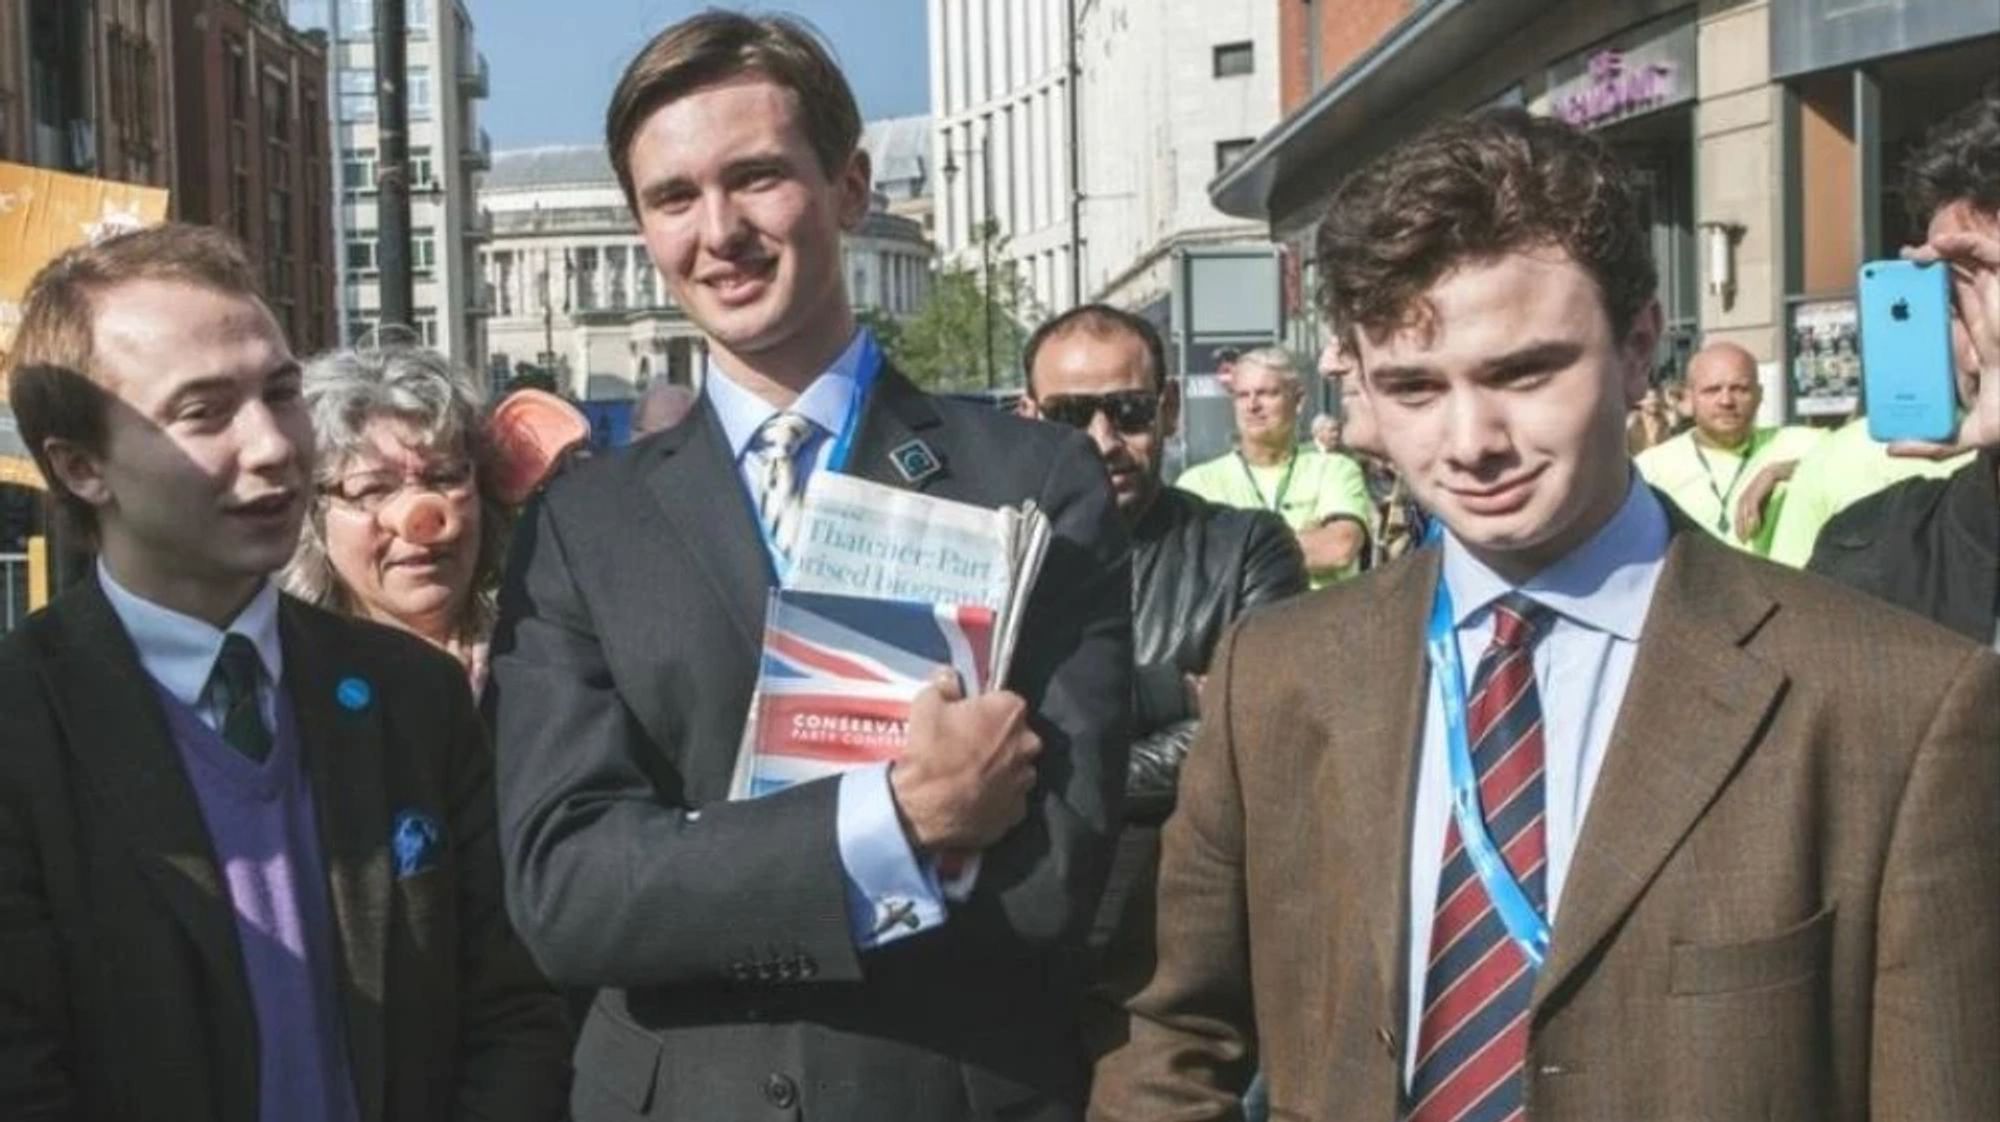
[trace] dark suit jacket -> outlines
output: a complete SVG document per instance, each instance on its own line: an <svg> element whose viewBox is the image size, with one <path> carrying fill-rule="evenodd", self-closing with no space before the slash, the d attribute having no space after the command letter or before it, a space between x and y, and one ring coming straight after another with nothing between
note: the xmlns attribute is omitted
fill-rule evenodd
<svg viewBox="0 0 2000 1122"><path fill-rule="evenodd" d="M1074 1029L1079 943L1103 880L1124 775L1130 656L1126 550L1102 467L1081 434L930 396L886 370L868 405L850 470L880 482L905 486L888 453L921 439L943 464L917 486L930 494L991 506L1033 498L1053 521L1055 538L1031 600L1009 685L1026 698L1045 746L1027 819L987 854L975 894L942 927L863 955L853 943L835 825L837 782L810 782L758 801L724 801L755 677L769 577L759 534L718 421L706 402L679 426L563 475L525 516L503 588L489 699L499 740L502 844L512 913L527 945L554 980L604 989L581 1034L573 1109L579 1119L927 1119L1073 1116L1082 1092Z"/></svg>
<svg viewBox="0 0 2000 1122"><path fill-rule="evenodd" d="M1531 1008L1526 1115L1536 1122L1929 1122L2000 1118L2000 658L1931 624L1734 550L1685 525L1675 533L1566 882ZM1155 969L1139 971L1126 1043L1099 1063L1091 1117L1104 1122L1237 1118L1234 1090L1261 1061L1276 1119L1371 1122L1398 1117L1405 1019L1411 802L1427 686L1421 641L1439 566L1428 550L1377 573L1250 617L1217 656L1202 733L1186 764L1179 808L1165 830Z"/></svg>
<svg viewBox="0 0 2000 1122"><path fill-rule="evenodd" d="M257 1122L257 1033L232 911L198 804L136 651L94 578L60 598L0 643L0 1118L105 1122ZM337 616L285 598L279 611L287 690L295 707L321 835L339 961L336 975L363 1122L559 1119L567 1080L561 1006L508 928L501 899L489 749L458 666L413 637ZM393 814L412 807L443 822L449 846L435 869L396 880L390 850ZM336 703L338 683L351 676L373 684L373 703L355 712Z"/></svg>

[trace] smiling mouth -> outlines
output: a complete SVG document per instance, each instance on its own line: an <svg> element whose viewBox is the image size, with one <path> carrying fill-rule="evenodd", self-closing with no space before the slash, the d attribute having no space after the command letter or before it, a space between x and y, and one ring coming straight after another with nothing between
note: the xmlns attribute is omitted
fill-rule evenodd
<svg viewBox="0 0 2000 1122"><path fill-rule="evenodd" d="M256 499L234 505L229 510L229 514L253 518L271 518L290 513L297 500L297 492L288 490L263 496Z"/></svg>
<svg viewBox="0 0 2000 1122"><path fill-rule="evenodd" d="M703 285L715 290L725 297L768 281L775 272L776 266L775 258L739 264L729 270L712 273L700 280Z"/></svg>

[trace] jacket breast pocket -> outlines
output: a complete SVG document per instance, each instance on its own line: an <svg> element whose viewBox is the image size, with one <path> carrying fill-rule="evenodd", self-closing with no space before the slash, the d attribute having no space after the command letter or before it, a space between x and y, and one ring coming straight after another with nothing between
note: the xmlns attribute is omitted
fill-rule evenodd
<svg viewBox="0 0 2000 1122"><path fill-rule="evenodd" d="M1677 996L1717 995L1785 985L1825 972L1830 952L1835 908L1830 904L1814 915L1776 934L1752 940L1720 944L1676 942L1671 946L1670 991Z"/></svg>

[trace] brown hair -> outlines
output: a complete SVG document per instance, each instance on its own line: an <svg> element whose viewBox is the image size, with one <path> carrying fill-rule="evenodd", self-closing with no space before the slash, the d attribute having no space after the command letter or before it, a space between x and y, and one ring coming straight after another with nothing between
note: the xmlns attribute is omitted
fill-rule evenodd
<svg viewBox="0 0 2000 1122"><path fill-rule="evenodd" d="M108 399L93 369L94 324L99 299L119 284L142 279L183 281L229 294L262 300L255 270L235 238L209 227L172 223L119 234L100 242L74 247L57 256L36 274L23 300L21 320L5 368L9 402L24 441L68 519L88 537L96 533L95 509L66 490L48 461L45 444L52 438L70 441L97 453L104 449Z"/></svg>
<svg viewBox="0 0 2000 1122"><path fill-rule="evenodd" d="M653 38L629 64L614 91L605 122L609 156L627 200L636 209L636 195L629 160L631 144L642 123L660 107L694 91L749 72L763 76L795 93L806 135L828 177L837 174L856 150L861 133L861 118L852 90L818 36L801 22L785 16L753 16L711 9L672 25Z"/></svg>
<svg viewBox="0 0 2000 1122"><path fill-rule="evenodd" d="M1558 247L1595 278L1614 332L1622 337L1656 293L1657 274L1636 185L1630 172L1597 137L1560 122L1505 108L1442 122L1358 170L1339 187L1318 230L1316 253L1322 279L1321 310L1354 343L1357 330L1375 336L1424 322L1431 313L1423 293L1458 265L1496 258L1513 250Z"/></svg>
<svg viewBox="0 0 2000 1122"><path fill-rule="evenodd" d="M1911 155L1905 168L1904 201L1910 217L1920 234L1939 210L1962 200L1981 210L2000 210L2000 82L1995 82L1978 98L1929 129L1921 147Z"/></svg>

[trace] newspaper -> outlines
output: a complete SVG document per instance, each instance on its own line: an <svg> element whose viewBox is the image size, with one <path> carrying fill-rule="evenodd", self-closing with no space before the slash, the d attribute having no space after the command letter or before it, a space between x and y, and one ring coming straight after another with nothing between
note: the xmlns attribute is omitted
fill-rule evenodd
<svg viewBox="0 0 2000 1122"><path fill-rule="evenodd" d="M991 509L915 493L832 472L818 472L807 489L785 579L770 597L757 684L731 784L731 799L760 797L802 782L896 758L907 741L909 706L938 666L954 670L968 695L1003 687L1032 587L1047 552L1052 528L1034 503ZM977 854L940 860L945 892L954 901L969 897L978 872Z"/></svg>

